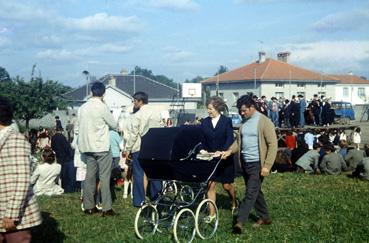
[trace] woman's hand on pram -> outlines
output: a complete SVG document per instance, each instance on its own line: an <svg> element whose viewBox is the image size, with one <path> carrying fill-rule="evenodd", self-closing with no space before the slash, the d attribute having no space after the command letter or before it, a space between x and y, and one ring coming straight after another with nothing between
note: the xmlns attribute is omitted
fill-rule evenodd
<svg viewBox="0 0 369 243"><path fill-rule="evenodd" d="M231 154L231 150L229 150L220 152L221 154L221 159L225 159L224 160L228 158L232 153Z"/></svg>

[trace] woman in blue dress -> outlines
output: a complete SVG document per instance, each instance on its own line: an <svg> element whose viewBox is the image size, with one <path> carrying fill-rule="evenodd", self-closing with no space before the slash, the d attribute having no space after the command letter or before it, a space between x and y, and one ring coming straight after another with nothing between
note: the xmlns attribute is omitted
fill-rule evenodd
<svg viewBox="0 0 369 243"><path fill-rule="evenodd" d="M215 153L215 157L220 157L224 151L228 150L228 149L234 141L233 128L231 119L221 114L221 112L225 110L225 103L220 97L212 96L207 102L207 109L209 116L201 121L201 125L203 133L203 139L200 153ZM216 202L216 183L222 183L223 187L227 192L231 200L232 208L232 212L237 206L235 194L235 189L233 185L235 174L235 170L233 160L233 156L221 161L213 176L209 181L207 197L215 202ZM209 217L215 216L214 209L211 209Z"/></svg>

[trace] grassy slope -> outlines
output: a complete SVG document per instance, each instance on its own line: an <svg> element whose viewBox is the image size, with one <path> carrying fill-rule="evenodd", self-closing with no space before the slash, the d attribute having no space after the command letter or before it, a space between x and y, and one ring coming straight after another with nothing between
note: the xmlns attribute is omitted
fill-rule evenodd
<svg viewBox="0 0 369 243"><path fill-rule="evenodd" d="M245 227L245 233L239 236L234 236L231 232L231 226L232 220L229 208L229 201L224 191L218 186L218 206L220 210L220 224L216 235L210 242L369 242L369 183L348 178L344 176L335 177L331 176L313 176L288 173L286 174L273 174L264 181L263 188L273 221L272 225L256 229L251 228L252 220ZM130 200L123 200L121 191L118 191L118 199L113 206L120 215L116 217L103 218L99 216L85 216L80 209L79 197L78 193L54 197L42 197L38 199L45 219L41 231L35 235L34 242L144 242L174 242L170 232L158 233L146 241L138 241L134 234L134 219L137 209L131 207ZM244 189L243 180L239 177L236 182L237 193L239 198L243 198ZM198 236L194 242L200 242Z"/></svg>

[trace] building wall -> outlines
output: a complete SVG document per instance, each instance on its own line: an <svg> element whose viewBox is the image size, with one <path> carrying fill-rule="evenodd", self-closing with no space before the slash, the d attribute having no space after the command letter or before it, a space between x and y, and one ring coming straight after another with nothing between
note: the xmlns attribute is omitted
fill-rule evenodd
<svg viewBox="0 0 369 243"><path fill-rule="evenodd" d="M219 84L219 93L222 98L223 96L223 98L227 105L230 110L236 110L235 106L237 99L248 92L252 92L258 96L260 96L260 88L259 83L256 83L256 90L255 87L255 83L253 82L242 82L244 83L239 82L241 83L225 83ZM206 90L208 86L208 88L210 92L210 96L215 96L216 94L216 85L214 84L208 84L205 88Z"/></svg>
<svg viewBox="0 0 369 243"><path fill-rule="evenodd" d="M305 87L298 86L298 83L293 83L285 82L282 87L277 87L276 83L280 84L282 82L265 82L260 85L258 82L255 90L254 86L254 82L246 82L242 83L223 83L219 85L219 93L223 98L231 111L236 109L234 106L237 99L248 92L252 92L259 97L265 95L269 99L274 96L278 98L282 96L289 99L294 95L303 94L308 100L312 98L314 94L323 95L327 97L335 97L335 84L323 84L322 87L320 83L305 83ZM210 92L210 96L216 95L216 84L207 84L204 89L209 89Z"/></svg>
<svg viewBox="0 0 369 243"><path fill-rule="evenodd" d="M264 95L269 99L273 96L277 98L282 97L290 99L294 95L302 94L308 100L312 98L314 94L323 95L327 97L334 97L335 93L334 88L335 84L323 84L321 87L320 83L291 83L287 82L283 83L279 82L271 82L269 83L263 83L261 86L261 91L262 95ZM278 84L278 86L275 85Z"/></svg>
<svg viewBox="0 0 369 243"><path fill-rule="evenodd" d="M350 85L346 84L340 84L335 87L335 94L334 99L337 101L345 101L350 102L354 105L361 104L367 104L369 100L369 85L361 84L363 85L357 84ZM360 96L359 97L359 91L364 95Z"/></svg>

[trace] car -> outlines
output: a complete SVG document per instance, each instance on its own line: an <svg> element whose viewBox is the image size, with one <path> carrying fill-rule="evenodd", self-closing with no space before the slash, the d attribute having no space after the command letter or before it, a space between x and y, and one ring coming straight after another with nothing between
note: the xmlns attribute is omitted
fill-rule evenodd
<svg viewBox="0 0 369 243"><path fill-rule="evenodd" d="M335 117L338 118L343 119L347 118L351 120L355 120L355 112L350 102L338 101L332 101L331 104L332 109L334 109L335 113Z"/></svg>
<svg viewBox="0 0 369 243"><path fill-rule="evenodd" d="M230 117L232 121L232 125L237 125L241 123L242 121L242 119L240 115L236 112L229 112L228 115L229 119Z"/></svg>

